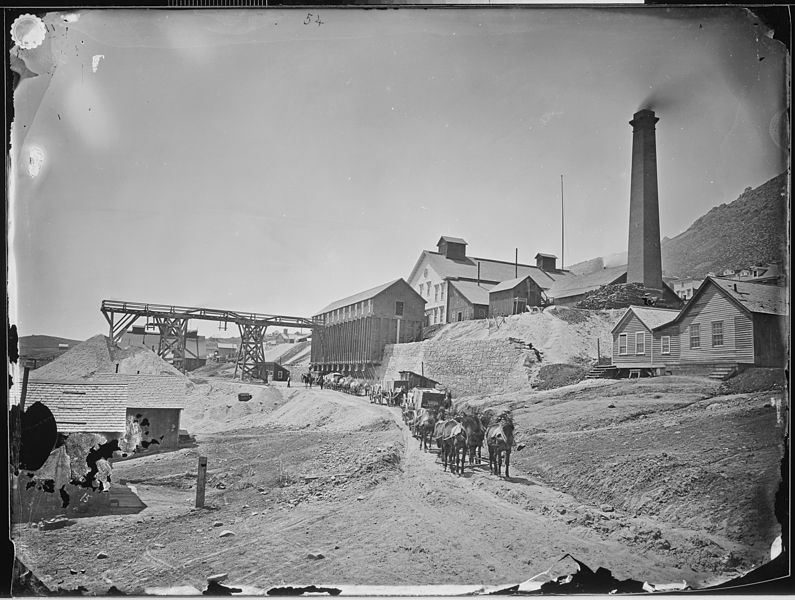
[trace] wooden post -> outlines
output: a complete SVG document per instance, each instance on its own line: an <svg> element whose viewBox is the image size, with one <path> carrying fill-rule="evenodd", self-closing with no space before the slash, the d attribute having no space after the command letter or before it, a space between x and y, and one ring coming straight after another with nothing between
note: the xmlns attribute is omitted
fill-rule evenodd
<svg viewBox="0 0 795 600"><path fill-rule="evenodd" d="M600 364L601 362L600 342L600 340L601 339L597 338L597 352L598 360L597 364Z"/></svg>
<svg viewBox="0 0 795 600"><path fill-rule="evenodd" d="M207 467L207 458L201 455L198 460L198 468L196 494L196 508L203 508L205 500L206 473Z"/></svg>

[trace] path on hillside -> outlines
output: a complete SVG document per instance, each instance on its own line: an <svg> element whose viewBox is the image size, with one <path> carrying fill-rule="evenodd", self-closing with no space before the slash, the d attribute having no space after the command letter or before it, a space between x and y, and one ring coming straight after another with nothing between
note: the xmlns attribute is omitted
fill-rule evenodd
<svg viewBox="0 0 795 600"><path fill-rule="evenodd" d="M141 499L151 507L138 514L79 520L76 526L46 533L19 527L16 532L29 567L49 585L78 579L64 574L64 568L89 568L77 578L93 593L102 593L111 582L126 593L147 586L191 585L204 590L206 577L214 573L229 573L228 584L262 590L280 584L474 584L497 585L520 582L545 571L553 575L572 573L572 561L559 561L568 552L592 567L607 566L618 579L643 577L659 581L689 579L692 573L677 570L664 554L642 554L594 528L571 525L578 502L513 468L510 481L489 474L487 465L466 468L462 477L442 470L434 452L423 451L401 420L399 409L369 403L367 398L301 386L273 388L262 402L274 402L268 413L252 399L237 428L199 436L200 447L120 463L117 474L135 480ZM209 456L213 474L208 491L209 510L194 510L190 470L200 452ZM104 549L111 556L97 561L94 555ZM275 468L290 476L276 481ZM234 536L219 538L224 528L234 532ZM220 488L215 484L222 475L227 486ZM159 472L169 477L155 481ZM60 570L47 570L56 563Z"/></svg>

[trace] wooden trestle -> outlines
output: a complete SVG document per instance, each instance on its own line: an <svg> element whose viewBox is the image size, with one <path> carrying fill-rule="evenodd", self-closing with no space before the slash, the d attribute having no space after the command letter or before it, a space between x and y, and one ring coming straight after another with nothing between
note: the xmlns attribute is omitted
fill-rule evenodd
<svg viewBox="0 0 795 600"><path fill-rule="evenodd" d="M141 317L151 320L160 332L158 355L162 357L171 356L175 367L184 371L185 363L187 329L189 320L203 320L237 324L240 330L241 342L236 361L235 378L240 373L241 379L262 378L261 369L264 359L263 343L267 327L275 326L317 329L324 325L309 318L241 312L217 309L103 300L100 308L110 327L109 336L114 344L118 343L131 326Z"/></svg>

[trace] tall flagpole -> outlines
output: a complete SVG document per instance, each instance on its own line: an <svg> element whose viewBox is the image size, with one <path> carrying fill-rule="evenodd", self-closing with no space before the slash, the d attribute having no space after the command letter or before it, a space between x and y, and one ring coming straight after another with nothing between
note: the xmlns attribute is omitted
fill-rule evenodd
<svg viewBox="0 0 795 600"><path fill-rule="evenodd" d="M563 189L563 173L560 177L561 181L561 267L560 265L561 270L564 269L565 260L564 237L564 212Z"/></svg>

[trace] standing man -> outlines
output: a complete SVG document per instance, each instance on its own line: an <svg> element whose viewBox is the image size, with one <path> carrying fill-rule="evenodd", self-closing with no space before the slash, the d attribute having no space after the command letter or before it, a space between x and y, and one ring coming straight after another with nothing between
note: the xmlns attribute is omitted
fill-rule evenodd
<svg viewBox="0 0 795 600"><path fill-rule="evenodd" d="M318 379L318 383L322 391L324 384L324 378L322 374L321 374Z"/></svg>
<svg viewBox="0 0 795 600"><path fill-rule="evenodd" d="M287 387L290 388L291 382L291 377L289 373L287 376Z"/></svg>

